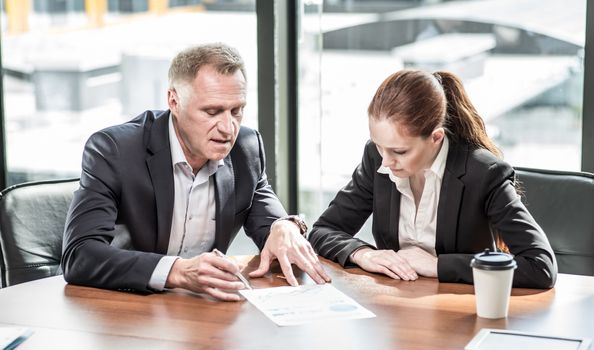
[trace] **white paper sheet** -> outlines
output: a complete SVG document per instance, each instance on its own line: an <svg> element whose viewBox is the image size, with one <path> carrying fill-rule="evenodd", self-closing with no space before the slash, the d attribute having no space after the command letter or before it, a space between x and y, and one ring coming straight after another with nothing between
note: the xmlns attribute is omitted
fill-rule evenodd
<svg viewBox="0 0 594 350"><path fill-rule="evenodd" d="M8 327L0 326L0 349L12 349L17 346L21 343L28 337L33 333L30 329L23 327Z"/></svg>
<svg viewBox="0 0 594 350"><path fill-rule="evenodd" d="M325 320L355 319L376 317L373 313L363 307L330 284L322 285L305 285L294 287L290 286L249 290L240 290L241 294L275 323L280 326L286 326L302 324Z"/></svg>

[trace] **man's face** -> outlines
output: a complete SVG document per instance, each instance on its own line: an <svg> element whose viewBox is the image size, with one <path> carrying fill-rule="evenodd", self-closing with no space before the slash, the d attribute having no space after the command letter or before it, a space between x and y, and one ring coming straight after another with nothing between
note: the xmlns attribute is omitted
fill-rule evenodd
<svg viewBox="0 0 594 350"><path fill-rule="evenodd" d="M219 160L226 157L235 143L243 116L243 110L246 103L246 81L240 70L232 74L225 75L218 73L211 65L201 67L191 85L182 88L183 92L170 89L168 93L168 103L173 116L173 122L177 136L187 159L194 170L201 168L208 160Z"/></svg>
<svg viewBox="0 0 594 350"><path fill-rule="evenodd" d="M393 175L402 178L410 177L411 176L421 174L423 170L430 167L438 152L444 136L443 128L438 128L427 138L412 136L399 123L388 118L382 118L378 120L373 118L369 118L369 126L371 139L375 144L382 158L382 165L391 169Z"/></svg>

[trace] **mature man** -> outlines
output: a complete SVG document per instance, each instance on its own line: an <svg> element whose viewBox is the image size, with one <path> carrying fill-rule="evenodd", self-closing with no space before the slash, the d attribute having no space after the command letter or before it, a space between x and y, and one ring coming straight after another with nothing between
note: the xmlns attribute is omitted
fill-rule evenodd
<svg viewBox="0 0 594 350"><path fill-rule="evenodd" d="M286 213L267 182L262 141L257 131L240 126L246 101L246 76L243 62L237 51L223 44L211 44L190 48L178 54L173 60L169 70L168 111L147 111L129 122L104 129L91 136L84 148L80 189L75 193L66 224L62 264L65 280L71 283L114 289L123 289L145 292L160 291L166 288L182 288L210 295L221 300L240 300L236 291L245 287L234 274L240 269L233 261L219 257L210 251L215 248L225 252L241 226L261 250L261 265L249 276L256 277L266 274L272 260L277 259L290 285L297 285L290 263L295 263L318 283L329 281L313 250L302 234L297 217L286 217Z"/></svg>

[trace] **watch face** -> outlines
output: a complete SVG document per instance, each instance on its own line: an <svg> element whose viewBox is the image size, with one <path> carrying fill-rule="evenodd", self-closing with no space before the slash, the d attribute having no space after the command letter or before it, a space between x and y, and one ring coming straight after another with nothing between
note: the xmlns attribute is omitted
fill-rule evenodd
<svg viewBox="0 0 594 350"><path fill-rule="evenodd" d="M290 221L299 227L299 231L301 231L301 233L304 237L307 230L307 225L300 216L296 215L291 215L276 219L276 221L285 220Z"/></svg>
<svg viewBox="0 0 594 350"><path fill-rule="evenodd" d="M302 234L305 234L307 232L308 228L306 224L302 218L298 216L297 215L296 220L297 222Z"/></svg>
<svg viewBox="0 0 594 350"><path fill-rule="evenodd" d="M291 221L296 224L299 228L301 232L302 235L305 235L306 231L307 233L308 228L305 222L300 216L295 215L291 215L280 219L278 220L283 220L283 219Z"/></svg>

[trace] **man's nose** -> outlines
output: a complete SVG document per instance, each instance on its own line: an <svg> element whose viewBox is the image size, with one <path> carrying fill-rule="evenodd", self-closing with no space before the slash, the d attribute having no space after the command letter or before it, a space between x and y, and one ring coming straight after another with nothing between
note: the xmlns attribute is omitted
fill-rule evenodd
<svg viewBox="0 0 594 350"><path fill-rule="evenodd" d="M218 128L220 132L226 135L234 134L233 133L235 127L233 123L233 116L232 116L230 111L224 111L226 112L222 113L220 119L218 123Z"/></svg>

